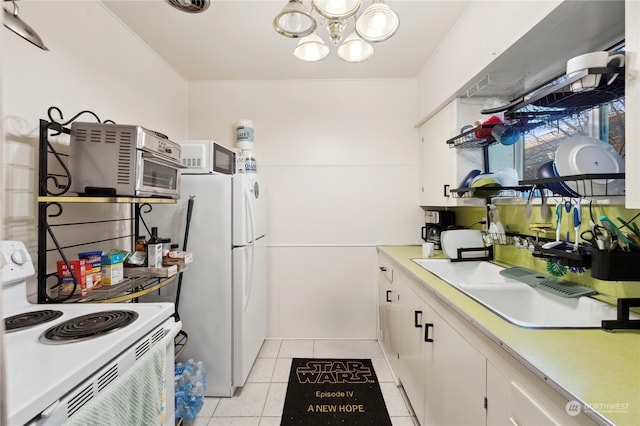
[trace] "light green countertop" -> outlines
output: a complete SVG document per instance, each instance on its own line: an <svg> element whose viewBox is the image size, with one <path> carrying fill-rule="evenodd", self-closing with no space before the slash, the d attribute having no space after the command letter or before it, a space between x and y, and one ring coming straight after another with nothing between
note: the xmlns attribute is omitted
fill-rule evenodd
<svg viewBox="0 0 640 426"><path fill-rule="evenodd" d="M472 319L474 324L493 340L506 346L540 375L547 377L571 395L584 402L612 423L618 425L640 425L640 330L618 330L612 333L597 329L527 329L511 324L416 264L410 259L422 257L420 246L379 246L379 250L394 259L412 275L425 282L441 297L449 301L459 313Z"/></svg>

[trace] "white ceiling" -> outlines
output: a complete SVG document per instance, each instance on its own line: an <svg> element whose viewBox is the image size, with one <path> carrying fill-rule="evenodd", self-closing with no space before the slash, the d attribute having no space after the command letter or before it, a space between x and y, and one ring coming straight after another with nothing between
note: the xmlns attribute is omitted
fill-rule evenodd
<svg viewBox="0 0 640 426"><path fill-rule="evenodd" d="M164 59L187 80L264 80L413 78L437 48L446 34L464 12L470 1L450 0L390 0L386 2L400 16L400 29L391 39L374 45L376 54L366 62L354 64L343 61L336 54L336 48L332 44L329 56L318 63L307 63L297 59L291 54L299 39L290 39L276 33L272 26L273 17L286 5L287 0L212 0L209 8L203 12L195 14L179 11L163 0L102 0L105 5L127 26ZM319 28L318 34L329 44L326 28ZM305 7L310 8L310 0L304 0ZM363 0L363 8L370 4L369 0Z"/></svg>

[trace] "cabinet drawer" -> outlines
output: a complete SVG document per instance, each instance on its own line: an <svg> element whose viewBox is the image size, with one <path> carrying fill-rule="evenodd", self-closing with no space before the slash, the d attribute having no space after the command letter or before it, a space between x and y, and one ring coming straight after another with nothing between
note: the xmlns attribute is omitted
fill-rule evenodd
<svg viewBox="0 0 640 426"><path fill-rule="evenodd" d="M388 282L392 283L393 281L393 270L390 266L383 264L385 263L380 263L379 269L380 273L380 275L384 277Z"/></svg>

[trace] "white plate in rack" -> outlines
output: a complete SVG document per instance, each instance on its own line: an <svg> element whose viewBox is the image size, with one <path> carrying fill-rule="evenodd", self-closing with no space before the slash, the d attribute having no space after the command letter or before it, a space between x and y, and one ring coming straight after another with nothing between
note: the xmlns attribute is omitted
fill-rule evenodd
<svg viewBox="0 0 640 426"><path fill-rule="evenodd" d="M590 174L611 174L624 172L624 161L611 145L599 139L585 136L576 136L563 141L557 148L554 161L559 176L566 176ZM624 179L593 179L581 181L568 181L564 183L571 189L582 195L621 195L624 190Z"/></svg>
<svg viewBox="0 0 640 426"><path fill-rule="evenodd" d="M454 259L458 259L458 248L484 248L484 242L481 231L468 229L457 229L453 230L442 231L441 236L441 245L443 252L447 258ZM486 252L482 251L472 251L470 252L464 252L462 258L477 258L486 256Z"/></svg>

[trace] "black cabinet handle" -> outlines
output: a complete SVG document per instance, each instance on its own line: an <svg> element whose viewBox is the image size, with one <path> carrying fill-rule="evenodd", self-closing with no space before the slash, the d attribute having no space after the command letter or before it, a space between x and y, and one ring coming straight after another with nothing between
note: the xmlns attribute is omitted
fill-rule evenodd
<svg viewBox="0 0 640 426"><path fill-rule="evenodd" d="M414 327L417 328L422 328L421 319L417 318L422 315L422 311L417 310L415 311L414 312Z"/></svg>
<svg viewBox="0 0 640 426"><path fill-rule="evenodd" d="M387 290L386 293L386 302L392 303L391 302L393 301L390 298L391 292L392 292L391 290Z"/></svg>
<svg viewBox="0 0 640 426"><path fill-rule="evenodd" d="M449 191L448 191L450 186L449 184L445 184L443 187L443 196L445 197L449 197Z"/></svg>
<svg viewBox="0 0 640 426"><path fill-rule="evenodd" d="M387 271L387 268L385 267L379 267L380 271L385 272Z"/></svg>
<svg viewBox="0 0 640 426"><path fill-rule="evenodd" d="M424 341L427 342L433 342L433 339L429 337L429 330L434 327L434 324L432 323L425 323L425 330Z"/></svg>

